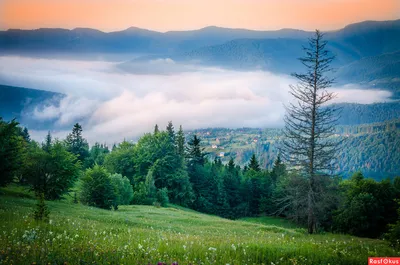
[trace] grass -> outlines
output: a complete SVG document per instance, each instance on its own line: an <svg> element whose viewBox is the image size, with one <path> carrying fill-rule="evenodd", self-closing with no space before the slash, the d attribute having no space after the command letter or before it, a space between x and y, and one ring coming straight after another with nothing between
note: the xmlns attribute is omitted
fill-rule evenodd
<svg viewBox="0 0 400 265"><path fill-rule="evenodd" d="M49 224L34 222L32 215L33 209L36 202L27 192L15 187L0 190L0 264L156 264L160 262L186 264L360 264L366 264L368 256L400 256L400 252L390 248L385 241L359 238L343 235L329 234L319 235L307 235L302 228L297 228L288 222L275 218L246 218L242 220L234 221L199 213L176 206L165 208L158 208L151 206L121 206L118 211L108 211L71 203L70 201L47 202L51 212Z"/></svg>
<svg viewBox="0 0 400 265"><path fill-rule="evenodd" d="M281 218L268 216L264 216L262 217L248 217L240 219L240 220L254 223L257 223L269 226L274 226L292 229L303 228L288 220Z"/></svg>

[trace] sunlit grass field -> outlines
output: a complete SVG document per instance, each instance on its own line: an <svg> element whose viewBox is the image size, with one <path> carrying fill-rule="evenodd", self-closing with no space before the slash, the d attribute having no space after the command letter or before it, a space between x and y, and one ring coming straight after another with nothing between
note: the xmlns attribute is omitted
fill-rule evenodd
<svg viewBox="0 0 400 265"><path fill-rule="evenodd" d="M0 264L158 264L159 262L185 264L317 264L367 264L367 256L400 256L400 252L389 247L385 241L359 238L338 234L307 235L303 229L281 219L264 217L233 221L199 213L179 207L158 208L151 206L121 206L118 211L110 211L74 204L69 200L48 203L51 212L49 224L34 222L32 215L33 209L36 202L29 193L20 188L12 188L0 189Z"/></svg>

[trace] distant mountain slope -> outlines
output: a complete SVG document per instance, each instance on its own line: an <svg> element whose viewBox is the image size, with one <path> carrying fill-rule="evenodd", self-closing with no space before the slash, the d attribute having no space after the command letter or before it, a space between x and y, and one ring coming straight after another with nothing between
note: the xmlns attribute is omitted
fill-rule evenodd
<svg viewBox="0 0 400 265"><path fill-rule="evenodd" d="M302 53L302 46L307 44L306 40L298 39L264 39L260 40L250 39L239 39L230 41L221 45L204 47L196 50L173 57L177 61L196 63L206 65L215 65L227 68L240 69L260 69L288 73L297 69L302 65L296 58Z"/></svg>
<svg viewBox="0 0 400 265"><path fill-rule="evenodd" d="M400 176L400 133L400 119L396 119L388 122L355 125L351 126L337 126L337 137L345 140L337 155L339 161L336 168L336 173L346 177L350 176L353 172L361 170L365 176L374 178L378 180L390 177ZM202 140L202 144L211 160L220 155L222 162L227 163L231 157L241 166L247 165L253 153L256 154L261 166L265 168L271 168L279 152L278 146L283 136L283 131L280 129L268 129L246 128L237 129L215 128L208 128L187 132L187 138L196 133Z"/></svg>
<svg viewBox="0 0 400 265"><path fill-rule="evenodd" d="M293 69L297 69L296 59L303 54L301 47L307 44L305 38L292 39L288 38L277 38L275 39L238 39L219 45L199 48L184 54L180 56L176 56L177 59L184 59L210 65L217 65L225 67L239 66L252 69L261 67L265 69L279 72L290 73ZM350 25L339 31L329 32L325 33L325 38L329 41L327 47L336 57L333 66L339 67L368 56L377 56L386 53L396 52L400 50L400 20L395 21L377 22L366 22Z"/></svg>
<svg viewBox="0 0 400 265"><path fill-rule="evenodd" d="M375 88L387 89L395 93L394 98L400 98L400 50L392 53L386 53L381 55L366 57L339 68L336 73L337 80L342 83L358 83L366 87Z"/></svg>
<svg viewBox="0 0 400 265"><path fill-rule="evenodd" d="M75 53L79 52L100 53L137 53L141 54L158 53L166 54L183 52L210 45L222 44L233 39L244 38L252 38L256 39L271 38L305 38L309 36L310 32L286 29L275 31L257 31L241 29L233 29L214 27L209 27L197 30L189 31L174 31L163 33L132 27L125 30L107 33L92 29L77 28L72 30L45 28L34 30L24 30L12 29L5 31L0 31L0 53L18 53L47 52L64 52Z"/></svg>
<svg viewBox="0 0 400 265"><path fill-rule="evenodd" d="M96 52L107 53L119 53L160 54L167 55L184 53L208 46L222 45L227 42L237 39L275 39L281 39L283 43L295 39L305 40L313 33L304 31L291 29L285 29L274 31L260 31L241 29L234 29L215 27L207 27L202 29L189 31L174 31L163 33L132 27L125 30L107 33L92 29L79 28L71 30L59 29L15 30L0 31L0 53L58 52L70 53L83 52L92 53ZM382 22L370 21L350 25L340 30L326 33L326 38L331 41L332 47L340 56L340 61L347 62L353 61L366 56L373 56L398 50L400 39L400 20Z"/></svg>
<svg viewBox="0 0 400 265"><path fill-rule="evenodd" d="M400 101L395 102L385 103L366 104L346 103L336 104L341 110L341 117L338 122L339 125L354 125L372 123L383 122L391 120L400 118Z"/></svg>
<svg viewBox="0 0 400 265"><path fill-rule="evenodd" d="M0 85L0 116L5 120L10 120L16 118L19 122L27 124L32 124L34 129L39 128L39 124L30 117L24 115L24 114L34 110L34 108L45 103L50 101L55 104L65 96L62 94L47 91L18 87ZM50 124L46 126L51 126Z"/></svg>

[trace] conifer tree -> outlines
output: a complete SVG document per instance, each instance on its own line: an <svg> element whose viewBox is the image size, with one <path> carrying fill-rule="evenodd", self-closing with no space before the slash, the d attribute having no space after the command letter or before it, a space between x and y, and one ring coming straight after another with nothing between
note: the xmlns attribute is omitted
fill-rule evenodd
<svg viewBox="0 0 400 265"><path fill-rule="evenodd" d="M292 168L300 168L302 172L308 180L308 189L302 192L307 196L308 230L310 234L314 232L317 224L316 216L316 201L322 191L318 191L318 175L328 172L332 167L338 145L333 136L336 122L338 118L335 108L326 106L326 104L334 98L335 94L326 90L328 89L334 81L326 74L331 70L330 65L333 59L326 49L327 42L323 40L323 35L320 31L316 30L314 36L309 39L309 46L304 48L305 56L300 59L305 68L305 72L292 74L298 81L297 85L291 85L290 93L296 101L295 103L290 103L286 109L287 113L285 119L284 141L281 149L284 159L291 164Z"/></svg>
<svg viewBox="0 0 400 265"><path fill-rule="evenodd" d="M248 166L249 169L253 169L255 171L260 171L260 166L258 161L254 153L253 152L252 158L251 156L250 162Z"/></svg>

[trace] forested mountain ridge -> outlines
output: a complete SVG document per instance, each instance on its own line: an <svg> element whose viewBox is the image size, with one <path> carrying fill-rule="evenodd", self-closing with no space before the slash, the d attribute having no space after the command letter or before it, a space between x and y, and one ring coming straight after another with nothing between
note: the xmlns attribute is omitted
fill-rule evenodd
<svg viewBox="0 0 400 265"><path fill-rule="evenodd" d="M340 117L337 123L339 125L355 125L372 123L376 123L388 121L400 118L400 101L396 101L392 102L380 103L368 104L346 103L333 104L340 109Z"/></svg>
<svg viewBox="0 0 400 265"><path fill-rule="evenodd" d="M31 113L34 109L47 104L52 104L56 106L58 105L60 101L65 95L59 93L42 90L28 88L0 85L0 116L5 120L10 120L15 118L25 125L30 126L36 129L43 128L43 126L49 129L52 125L51 123L45 124L41 124L34 120L32 120L31 114L27 115L25 114Z"/></svg>
<svg viewBox="0 0 400 265"><path fill-rule="evenodd" d="M366 124L353 126L337 126L337 137L344 140L337 157L340 158L336 168L336 173L347 177L356 171L361 170L365 176L374 178L378 180L390 177L394 177L400 175L400 129L400 119L379 123ZM210 128L198 130L189 131L188 135L195 134L202 138L204 146L209 158L220 157L223 162L227 163L230 158L234 158L235 162L243 166L248 163L254 152L259 161L262 168L272 168L274 162L279 152L278 147L283 133L281 129L266 129L246 128L238 129Z"/></svg>
<svg viewBox="0 0 400 265"><path fill-rule="evenodd" d="M52 52L74 53L79 52L92 53L123 53L158 54L166 56L194 51L190 54L204 54L205 50L201 53L195 50L203 47L219 45L235 40L246 39L250 42L257 40L268 40L285 43L290 40L294 41L301 40L306 41L312 32L293 29L285 29L274 31L257 31L253 30L221 28L213 26L191 31L173 31L164 33L132 27L125 30L106 33L95 29L77 28L72 30L49 28L30 30L11 29L6 31L0 31L0 53L23 53L47 51ZM337 54L342 64L351 62L366 56L373 56L393 52L398 50L400 39L400 20L392 21L368 21L350 25L340 30L326 32L326 39L329 40L332 51ZM223 46L217 50L223 53ZM366 41L370 45L364 45Z"/></svg>

